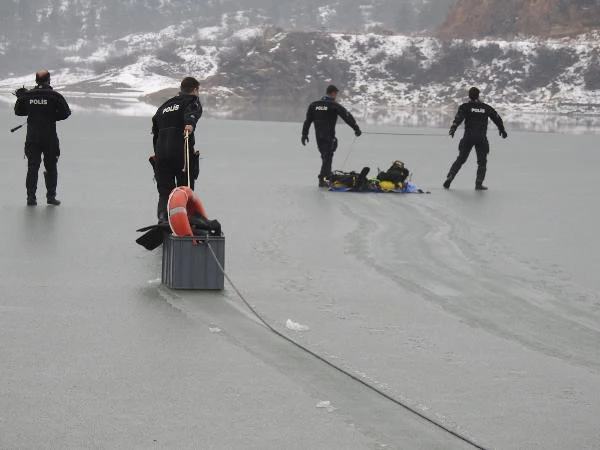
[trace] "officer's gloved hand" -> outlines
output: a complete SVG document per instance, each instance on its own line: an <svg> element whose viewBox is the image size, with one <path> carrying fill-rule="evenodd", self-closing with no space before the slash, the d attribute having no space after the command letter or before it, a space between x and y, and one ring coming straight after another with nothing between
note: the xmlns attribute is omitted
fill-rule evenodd
<svg viewBox="0 0 600 450"><path fill-rule="evenodd" d="M449 134L453 139L456 131L456 128L455 127L451 127L449 131Z"/></svg>
<svg viewBox="0 0 600 450"><path fill-rule="evenodd" d="M505 130L501 130L500 129L499 134L503 139L506 139L508 136L507 132Z"/></svg>
<svg viewBox="0 0 600 450"><path fill-rule="evenodd" d="M28 89L24 87L17 89L14 94L17 98L18 98L23 95L27 92L28 92Z"/></svg>
<svg viewBox="0 0 600 450"><path fill-rule="evenodd" d="M361 128L356 128L355 131L355 136L357 137L361 136L362 132L360 129Z"/></svg>
<svg viewBox="0 0 600 450"><path fill-rule="evenodd" d="M309 140L308 136L303 135L301 139L301 142L304 147L309 141Z"/></svg>

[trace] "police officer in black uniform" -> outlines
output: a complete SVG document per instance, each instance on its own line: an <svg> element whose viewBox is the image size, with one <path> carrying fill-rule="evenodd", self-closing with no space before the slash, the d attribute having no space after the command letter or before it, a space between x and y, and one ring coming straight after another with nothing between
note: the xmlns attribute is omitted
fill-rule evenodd
<svg viewBox="0 0 600 450"><path fill-rule="evenodd" d="M480 92L478 88L472 87L469 91L469 102L462 104L459 108L453 123L449 131L449 135L453 138L458 126L465 120L465 130L464 135L459 144L459 155L451 167L443 186L446 190L450 188L451 183L464 163L466 162L471 151L474 145L476 151L478 167L475 188L477 190L485 190L489 189L483 183L486 174L487 162L487 156L489 152L489 143L487 137L487 133L488 119L491 119L498 128L500 136L505 139L508 136L501 118L497 112L490 106L480 101L479 98Z"/></svg>
<svg viewBox="0 0 600 450"><path fill-rule="evenodd" d="M39 169L43 158L45 183L47 191L47 204L58 206L61 202L56 198L57 176L57 164L60 153L59 141L56 131L56 122L67 119L70 115L71 111L64 97L50 86L50 73L46 70L42 70L36 73L36 87L30 90L23 87L15 92L17 99L14 109L16 116L27 116L27 133L25 145L25 154L28 160L28 169L26 178L27 200L27 205L32 206L37 205L36 195Z"/></svg>
<svg viewBox="0 0 600 450"><path fill-rule="evenodd" d="M194 132L196 125L202 114L202 107L198 97L200 84L195 78L187 77L181 81L180 93L160 106L152 119L152 127L154 151L154 166L159 196L157 211L158 218L161 222L167 220L167 204L170 193L177 186L187 186L187 173L185 169L184 139L186 132L189 136L189 151L191 188L194 189L194 180L198 177L199 165L199 153L194 151Z"/></svg>
<svg viewBox="0 0 600 450"><path fill-rule="evenodd" d="M309 105L303 126L301 140L302 145L306 145L309 140L308 135L311 124L314 122L317 145L322 159L322 164L320 172L318 176L319 183L319 187L323 187L327 186L326 179L331 175L333 155L337 148L338 143L335 132L336 125L338 116L342 118L354 131L357 137L361 135L361 131L354 118L343 106L336 102L336 98L339 91L335 86L331 85L326 88L326 95L319 100L314 102Z"/></svg>

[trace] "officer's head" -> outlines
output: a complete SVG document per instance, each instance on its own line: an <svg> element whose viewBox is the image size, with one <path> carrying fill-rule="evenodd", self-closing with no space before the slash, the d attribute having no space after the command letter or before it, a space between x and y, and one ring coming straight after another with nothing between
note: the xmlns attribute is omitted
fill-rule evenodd
<svg viewBox="0 0 600 450"><path fill-rule="evenodd" d="M469 90L468 95L470 100L475 101L479 99L480 91L479 89L475 87L471 87Z"/></svg>
<svg viewBox="0 0 600 450"><path fill-rule="evenodd" d="M333 85L329 85L326 90L326 95L334 99L336 98L339 91L337 87Z"/></svg>
<svg viewBox="0 0 600 450"><path fill-rule="evenodd" d="M180 88L182 93L199 96L199 88L200 84L199 81L192 77L187 77L182 80Z"/></svg>
<svg viewBox="0 0 600 450"><path fill-rule="evenodd" d="M41 70L37 72L36 73L36 81L37 85L49 85L50 83L50 74L48 70Z"/></svg>

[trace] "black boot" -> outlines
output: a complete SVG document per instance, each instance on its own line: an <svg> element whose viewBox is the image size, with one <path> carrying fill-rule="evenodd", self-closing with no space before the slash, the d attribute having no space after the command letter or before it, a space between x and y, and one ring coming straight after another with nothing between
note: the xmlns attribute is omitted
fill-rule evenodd
<svg viewBox="0 0 600 450"><path fill-rule="evenodd" d="M169 194L159 194L159 199L157 207L157 216L159 223L166 222L168 222L168 213L167 211Z"/></svg>
<svg viewBox="0 0 600 450"><path fill-rule="evenodd" d="M484 181L486 173L486 167L485 163L478 165L478 168L475 183L475 190L482 191L489 189L487 187L483 185L483 181ZM478 162L479 164L479 159Z"/></svg>
<svg viewBox="0 0 600 450"><path fill-rule="evenodd" d="M318 176L318 186L321 187L328 187L328 185L326 177L322 176Z"/></svg>
<svg viewBox="0 0 600 450"><path fill-rule="evenodd" d="M47 204L57 206L61 204L61 201L56 198L56 196L52 196L48 195L47 198Z"/></svg>
<svg viewBox="0 0 600 450"><path fill-rule="evenodd" d="M62 203L56 198L57 174L58 173L51 173L44 170L44 175L45 183L47 191L47 204L57 206Z"/></svg>
<svg viewBox="0 0 600 450"><path fill-rule="evenodd" d="M445 189L449 189L452 181L453 181L454 176L450 175L448 175L447 178L443 184L443 186Z"/></svg>
<svg viewBox="0 0 600 450"><path fill-rule="evenodd" d="M38 174L39 166L32 165L28 170L26 179L27 201L27 206L36 206L37 204L36 195L38 178Z"/></svg>

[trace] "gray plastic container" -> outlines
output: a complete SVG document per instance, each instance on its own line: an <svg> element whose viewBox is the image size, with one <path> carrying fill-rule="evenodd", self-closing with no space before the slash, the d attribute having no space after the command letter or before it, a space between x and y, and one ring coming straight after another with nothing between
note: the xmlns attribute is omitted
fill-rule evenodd
<svg viewBox="0 0 600 450"><path fill-rule="evenodd" d="M177 237L170 235L164 240L163 247L162 274L162 283L173 289L224 290L224 276L209 248L208 243L216 255L219 262L224 269L225 265L225 236L211 237ZM195 240L198 245L193 245Z"/></svg>

